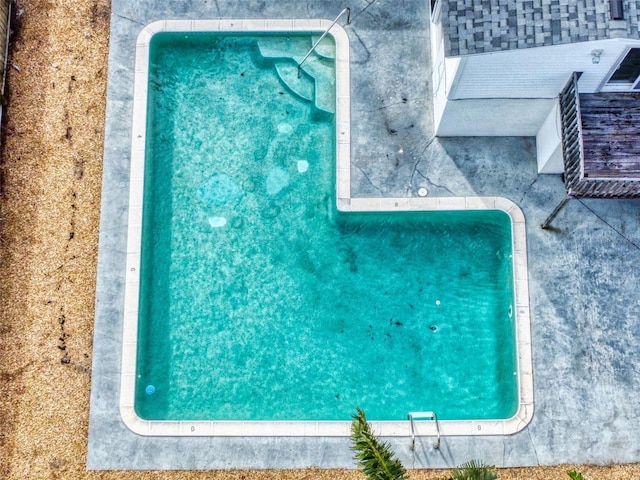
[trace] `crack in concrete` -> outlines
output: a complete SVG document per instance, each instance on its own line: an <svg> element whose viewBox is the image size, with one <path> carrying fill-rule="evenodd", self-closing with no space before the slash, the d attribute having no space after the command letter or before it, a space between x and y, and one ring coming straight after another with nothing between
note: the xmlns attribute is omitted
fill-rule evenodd
<svg viewBox="0 0 640 480"><path fill-rule="evenodd" d="M640 245L636 244L632 239L628 237L622 232L616 228L582 201L580 198L575 198L578 202L592 214L613 231L625 240L631 245L638 250L640 250Z"/></svg>
<svg viewBox="0 0 640 480"><path fill-rule="evenodd" d="M381 107L369 110L359 109L356 111L367 113L377 112L383 110L384 110L393 106L407 104L407 102L399 101L400 102L395 102L390 104L384 105Z"/></svg>
<svg viewBox="0 0 640 480"><path fill-rule="evenodd" d="M536 465L540 465L540 463L535 445L529 428L526 428L527 433L529 437L530 442L533 449L533 451L536 461Z"/></svg>
<svg viewBox="0 0 640 480"><path fill-rule="evenodd" d="M401 105L405 105L415 107L426 107L426 101L420 100L410 100L406 97L403 96L402 100L384 105L383 106L371 109L357 109L357 111L366 113L370 113L377 112L396 106ZM433 138L428 141L427 147L433 140Z"/></svg>
<svg viewBox="0 0 640 480"><path fill-rule="evenodd" d="M368 8L375 3L376 0L371 0L367 5L356 13L352 15L351 21L355 20L360 14L365 13Z"/></svg>
<svg viewBox="0 0 640 480"><path fill-rule="evenodd" d="M421 172L419 172L421 176L423 176L430 186L442 189L448 193L452 196L457 196L454 192L444 185L438 184L434 182L426 175Z"/></svg>
<svg viewBox="0 0 640 480"><path fill-rule="evenodd" d="M351 28L351 31L361 46L365 53L366 54L364 60L351 60L351 64L354 64L361 65L365 64L370 60L371 54L369 50L366 46L364 42L360 37L357 32L356 28Z"/></svg>
<svg viewBox="0 0 640 480"><path fill-rule="evenodd" d="M501 461L502 465L505 465L506 451L506 442L503 438L502 442L503 448L502 453L502 457Z"/></svg>
<svg viewBox="0 0 640 480"><path fill-rule="evenodd" d="M383 193L382 189L373 183L373 182L363 169L358 166L357 164L353 163L353 166L360 171L364 178L368 181L370 185L380 192L381 196Z"/></svg>
<svg viewBox="0 0 640 480"><path fill-rule="evenodd" d="M409 186L412 187L414 182L414 180L416 173L417 173L426 180L428 181L428 178L423 174L419 171L418 167L419 163L423 160L420 157L414 164L413 168L409 182ZM428 141L426 146L423 150L421 154L422 155L424 154L429 145L433 142L433 138Z"/></svg>
<svg viewBox="0 0 640 480"><path fill-rule="evenodd" d="M143 26L144 24L131 18L124 15L119 14L116 12L112 13L117 17L118 17L124 20L127 20L135 24Z"/></svg>
<svg viewBox="0 0 640 480"><path fill-rule="evenodd" d="M420 171L421 170L417 168L417 163L412 174L411 181L412 184L416 173L419 176L428 181L429 181L428 177Z"/></svg>
<svg viewBox="0 0 640 480"><path fill-rule="evenodd" d="M218 3L218 0L214 0L214 4L217 11L217 15L219 18L220 14L220 7Z"/></svg>
<svg viewBox="0 0 640 480"><path fill-rule="evenodd" d="M435 136L432 136L432 137L428 139L423 149L422 150L421 155L424 155L428 148L432 145L435 140Z"/></svg>
<svg viewBox="0 0 640 480"><path fill-rule="evenodd" d="M536 176L534 179L528 186L523 193L518 202L518 204L521 204L533 186L538 180L539 176Z"/></svg>
<svg viewBox="0 0 640 480"><path fill-rule="evenodd" d="M432 181L429 177L429 173L423 173L418 167L420 163L425 158L419 158L414 164L413 170L410 178L409 185L412 189L416 175L421 177L428 183L430 187L434 187L442 189L449 193L450 195L455 196L455 193L451 191L448 187L436 183ZM424 155L435 140L435 137L431 137L426 143L421 153L421 157L425 156ZM428 167L428 161L427 163L427 169Z"/></svg>

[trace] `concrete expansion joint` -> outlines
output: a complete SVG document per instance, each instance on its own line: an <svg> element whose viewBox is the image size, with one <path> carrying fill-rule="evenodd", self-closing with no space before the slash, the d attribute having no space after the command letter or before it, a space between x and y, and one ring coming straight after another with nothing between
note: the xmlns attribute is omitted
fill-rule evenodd
<svg viewBox="0 0 640 480"><path fill-rule="evenodd" d="M530 428L526 428L527 434L528 434L530 443L535 457L535 461L536 465L540 465L540 463L535 443L531 434Z"/></svg>
<svg viewBox="0 0 640 480"><path fill-rule="evenodd" d="M539 178L537 175L524 191L521 196L518 202L517 203L521 205L525 198L532 189L533 187L537 182Z"/></svg>
<svg viewBox="0 0 640 480"><path fill-rule="evenodd" d="M416 174L420 177L421 177L428 182L431 183L426 175L422 173L418 167L419 162L421 161L417 161L414 166L414 167L409 183L410 186L414 184L414 182Z"/></svg>
<svg viewBox="0 0 640 480"><path fill-rule="evenodd" d="M457 195L446 186L444 185L438 184L431 180L428 176L423 174L418 170L417 171L425 180L429 185L431 187L439 188L442 189L452 196L460 196L458 195Z"/></svg>
<svg viewBox="0 0 640 480"><path fill-rule="evenodd" d="M145 24L141 22L131 18L125 15L122 15L116 12L113 12L114 15L122 19L126 20L135 24L138 25L144 26Z"/></svg>
<svg viewBox="0 0 640 480"><path fill-rule="evenodd" d="M367 181L370 185L382 194L383 190L373 182L366 172L358 165L354 163L352 163L353 166L360 171L363 176Z"/></svg>

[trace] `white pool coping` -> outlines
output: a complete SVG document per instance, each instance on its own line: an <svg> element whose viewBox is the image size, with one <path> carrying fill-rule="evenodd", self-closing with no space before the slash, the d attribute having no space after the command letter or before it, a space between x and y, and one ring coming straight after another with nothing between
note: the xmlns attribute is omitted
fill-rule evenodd
<svg viewBox="0 0 640 480"><path fill-rule="evenodd" d="M215 20L165 20L154 22L144 27L138 36L136 49L128 228L120 398L120 412L125 425L135 433L147 436L252 436L265 437L282 436L341 437L350 435L351 422L345 421L152 421L141 419L134 411L138 316L139 279L142 225L143 185L146 136L147 86L150 42L154 34L162 32L324 32L334 21L322 19L219 19ZM515 416L504 420L442 420L438 422L441 436L494 435L508 435L520 431L531 421L533 414L533 383L525 221L523 213L515 203L503 197L351 198L349 39L344 29L336 23L329 31L336 44L336 198L338 210L345 212L402 211L503 210L511 218L515 291L519 405ZM411 436L409 420L401 421L372 421L372 427L378 436ZM415 430L417 436L436 436L436 424L432 421L416 421Z"/></svg>

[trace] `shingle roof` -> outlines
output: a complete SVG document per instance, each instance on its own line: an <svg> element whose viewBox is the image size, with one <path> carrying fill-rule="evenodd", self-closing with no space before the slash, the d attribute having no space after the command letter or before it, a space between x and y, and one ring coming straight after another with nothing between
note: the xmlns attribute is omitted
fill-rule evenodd
<svg viewBox="0 0 640 480"><path fill-rule="evenodd" d="M640 0L623 0L625 20L612 23L609 12L609 1L602 0L441 0L441 18L444 31L446 55L453 56L513 49L562 44L611 38L613 26L617 28L621 25L623 36L626 22L626 37L638 39L638 26L640 18Z"/></svg>

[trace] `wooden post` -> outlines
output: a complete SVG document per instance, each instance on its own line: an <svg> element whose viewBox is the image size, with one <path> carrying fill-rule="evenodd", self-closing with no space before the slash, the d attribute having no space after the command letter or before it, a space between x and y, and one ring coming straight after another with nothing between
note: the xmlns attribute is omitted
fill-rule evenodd
<svg viewBox="0 0 640 480"><path fill-rule="evenodd" d="M550 225L550 224L567 202L572 198L574 198L567 194L551 213L544 222L541 226L542 229L548 229Z"/></svg>

